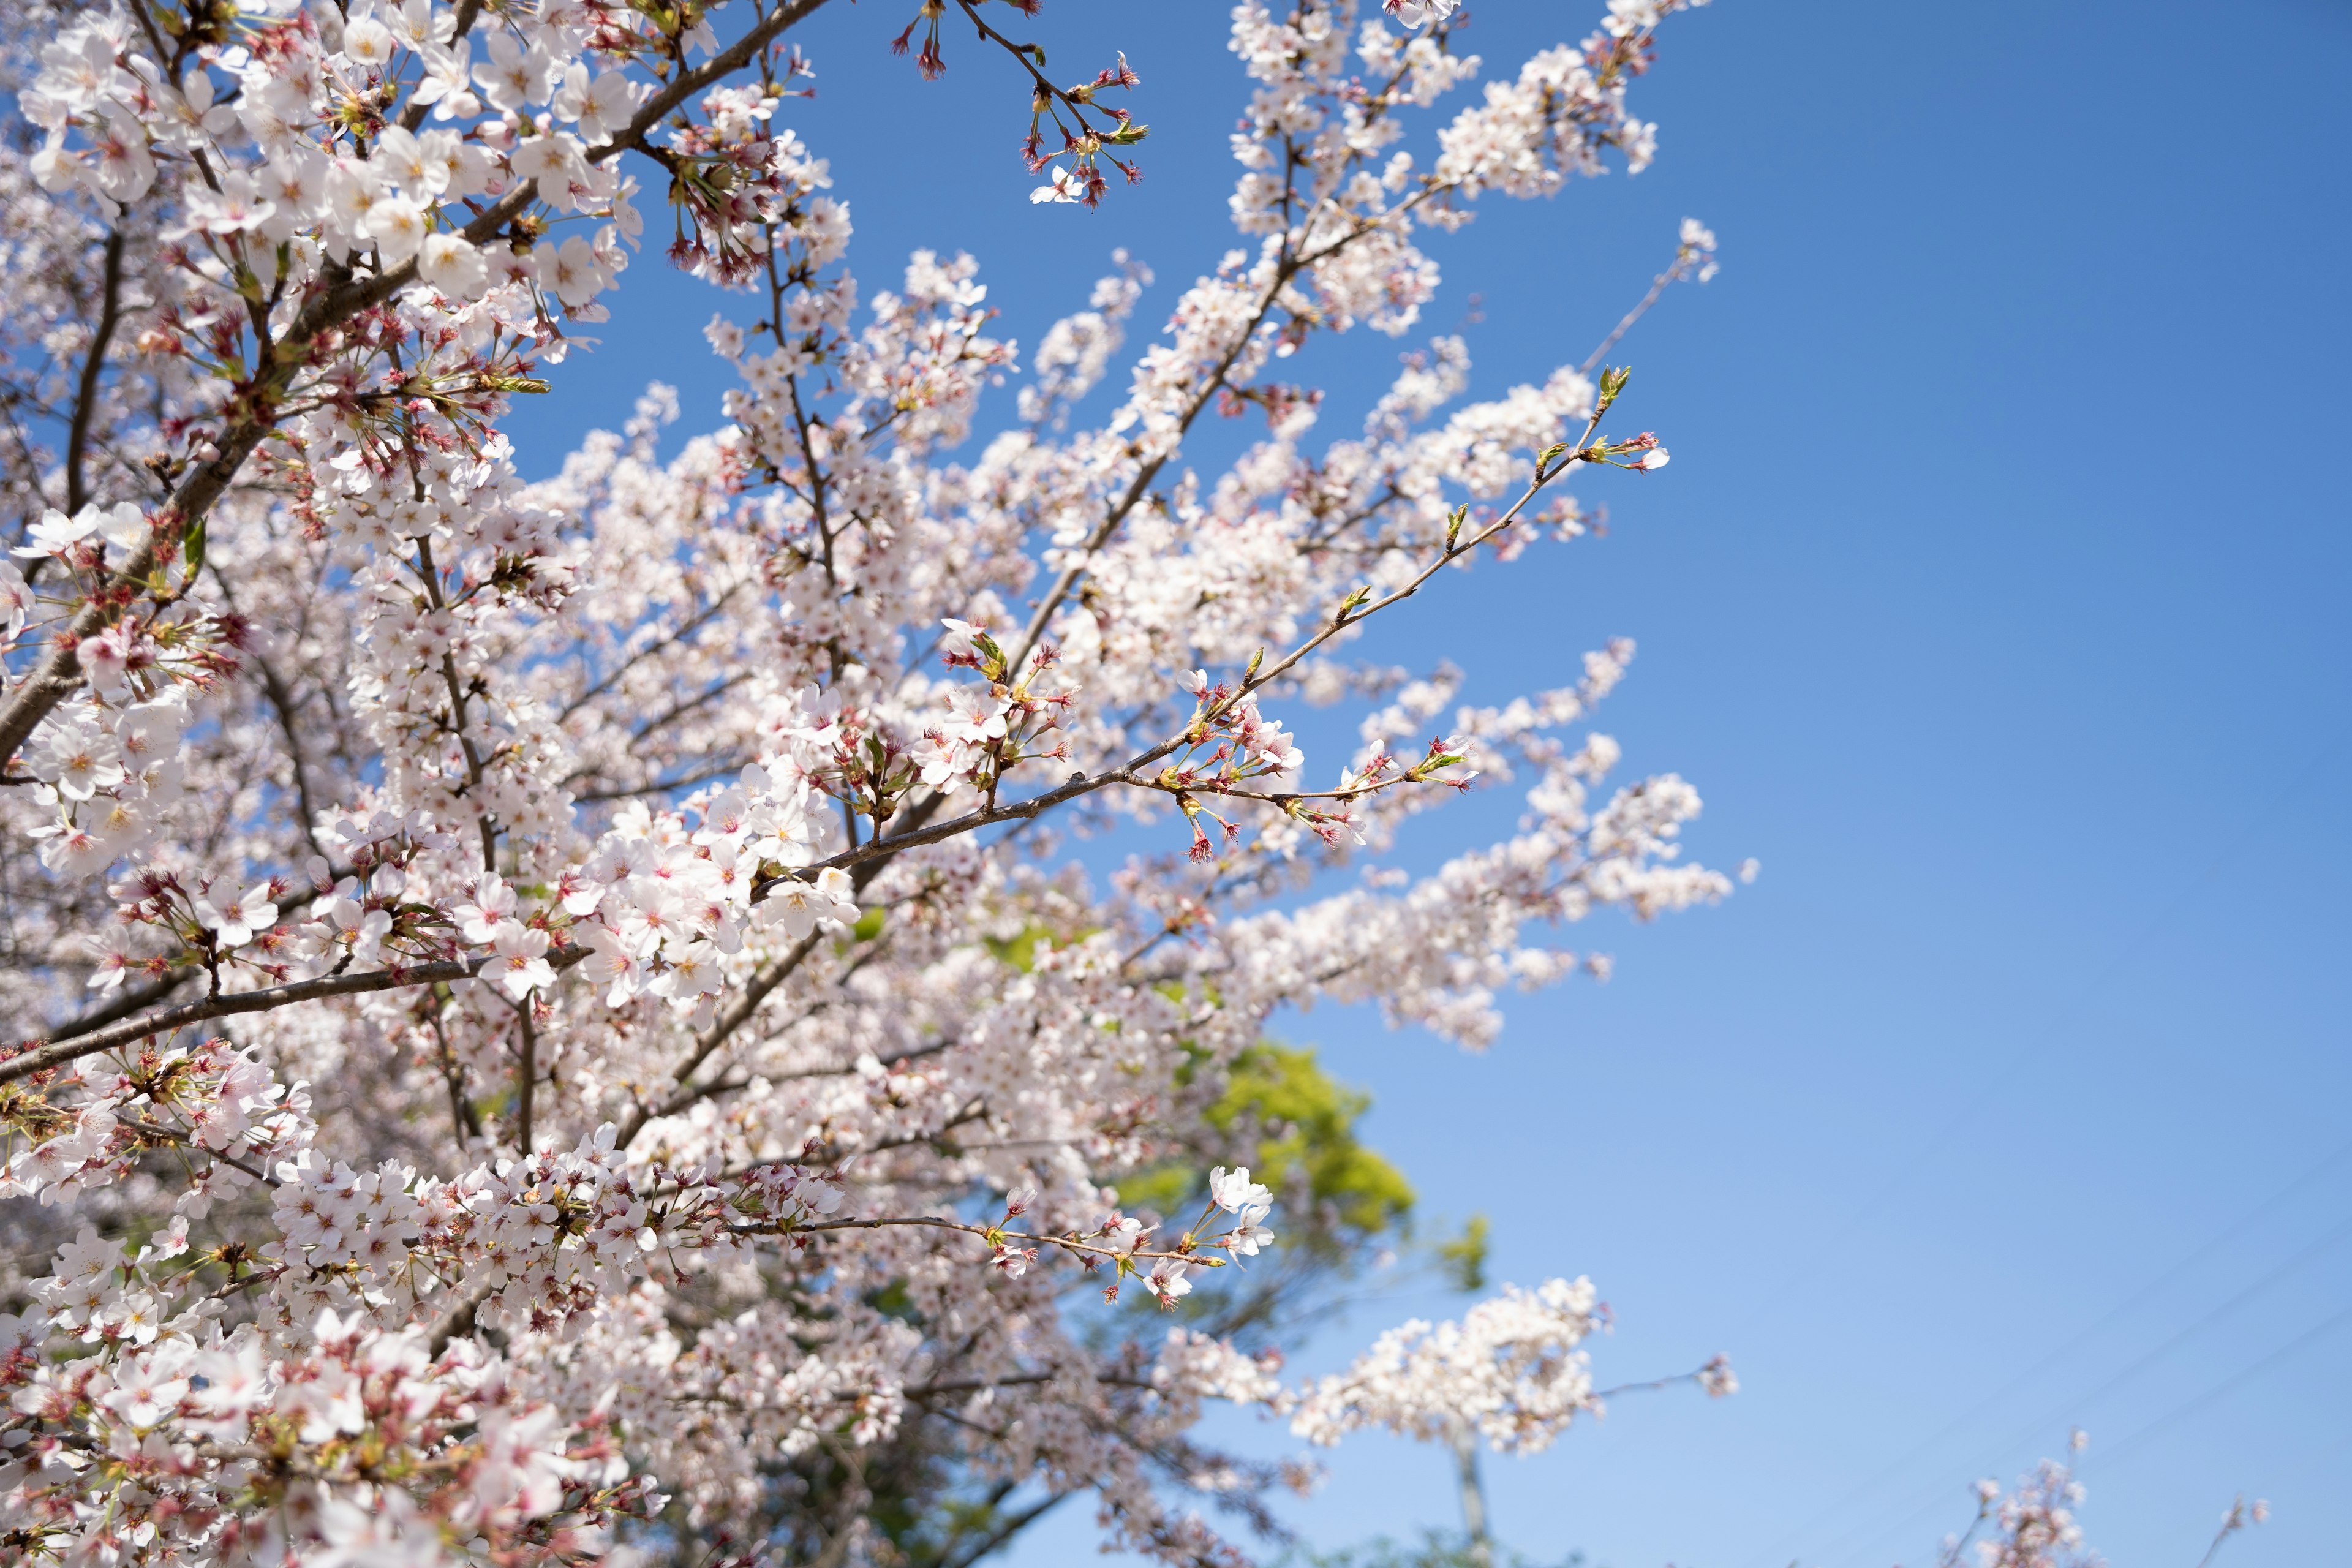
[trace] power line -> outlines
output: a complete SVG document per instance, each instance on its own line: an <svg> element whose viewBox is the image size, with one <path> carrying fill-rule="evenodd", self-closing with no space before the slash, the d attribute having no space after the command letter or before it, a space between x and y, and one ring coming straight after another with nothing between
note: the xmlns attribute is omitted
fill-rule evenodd
<svg viewBox="0 0 2352 1568"><path fill-rule="evenodd" d="M2003 1455L2064 1418L2079 1415L2099 1400L2147 1371L2180 1344L2236 1311L2352 1231L2352 1219L2333 1227L2319 1238L2168 1338L2087 1394L2067 1400L2013 1433L1998 1446ZM1916 1524L1937 1505L1933 1500L1922 1504L1896 1524L1864 1528L1859 1535L1850 1531L1833 1540L1822 1552L1824 1558L1859 1541L1868 1541Z"/></svg>
<svg viewBox="0 0 2352 1568"><path fill-rule="evenodd" d="M2100 1457L2102 1464L2112 1464L2126 1451L2170 1424L2214 1402L2298 1351L2305 1349L2352 1320L2352 1307L2347 1307L2202 1394L2138 1429Z"/></svg>
<svg viewBox="0 0 2352 1568"><path fill-rule="evenodd" d="M2308 1185L2352 1157L2352 1143L2347 1143L2224 1226L2199 1247L2137 1289L2107 1312L1864 1482L1783 1534L1760 1561L1780 1562L1784 1550L1900 1474L1930 1451L2140 1305L2148 1297L2168 1284Z"/></svg>
<svg viewBox="0 0 2352 1568"><path fill-rule="evenodd" d="M2228 866L2233 864L2247 843L2305 789L2352 737L2352 723L2339 730L2266 807L2250 818L2228 846L2195 878L2181 885L2174 897L2088 983L2061 1014L2031 1037L2000 1072L1993 1075L1987 1091L1917 1150L1900 1177L1878 1185L1871 1197L1771 1294L1763 1315L1748 1320L1751 1330L1799 1298L1794 1288L1844 1249L1865 1222L1914 1180L1927 1161L1998 1098L2010 1068L2035 1050L2059 1028L2063 1018L2078 1011L2125 968L2167 923ZM1777 1552L1765 1561L1780 1561Z"/></svg>
<svg viewBox="0 0 2352 1568"><path fill-rule="evenodd" d="M2242 829L2197 877L2180 885L2172 899L2082 987L2062 1011L2027 1038L1999 1071L1990 1076L1987 1090L1925 1142L1918 1144L1902 1173L1893 1181L1876 1183L1871 1197L1769 1296L1766 1317L1799 1299L1794 1287L1843 1249L1866 1221L1910 1185L1920 1171L1968 1125L2005 1094L2012 1069L2042 1047L2060 1029L2065 1018L2076 1013L2125 970L2148 942L2215 878L2240 860L2242 850L2279 812L2298 796L2352 736L2352 724L2347 724L2320 749L2294 778L2263 811L2247 819Z"/></svg>

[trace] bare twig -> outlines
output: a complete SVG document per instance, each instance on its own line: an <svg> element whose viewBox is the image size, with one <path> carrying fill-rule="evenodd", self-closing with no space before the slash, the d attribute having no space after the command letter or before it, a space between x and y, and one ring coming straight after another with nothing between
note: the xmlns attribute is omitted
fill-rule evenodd
<svg viewBox="0 0 2352 1568"><path fill-rule="evenodd" d="M100 314L81 369L65 455L68 513L79 512L89 502L89 493L85 473L87 450L109 347L120 321L121 274L124 240L120 229L109 233L104 247L103 279Z"/></svg>

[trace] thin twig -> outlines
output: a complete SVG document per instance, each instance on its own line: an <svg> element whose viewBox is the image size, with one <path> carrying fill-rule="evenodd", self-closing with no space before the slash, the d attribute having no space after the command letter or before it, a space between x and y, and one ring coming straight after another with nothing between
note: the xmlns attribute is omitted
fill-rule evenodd
<svg viewBox="0 0 2352 1568"><path fill-rule="evenodd" d="M100 314L81 370L65 456L68 513L78 513L89 500L85 471L87 449L109 347L121 318L120 301L124 239L120 229L109 232L104 247L103 279Z"/></svg>

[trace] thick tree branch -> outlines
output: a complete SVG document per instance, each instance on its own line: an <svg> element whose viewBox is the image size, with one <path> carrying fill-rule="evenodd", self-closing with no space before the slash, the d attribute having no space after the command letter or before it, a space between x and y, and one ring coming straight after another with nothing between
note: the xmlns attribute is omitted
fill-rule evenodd
<svg viewBox="0 0 2352 1568"><path fill-rule="evenodd" d="M215 1018L268 1011L301 1002L474 978L493 960L490 954L458 959L436 961L408 966L331 975L247 992L229 993L29 1047L0 1062L0 1082L7 1082L55 1068L76 1059ZM587 957L585 947L572 947L548 955L550 965L561 972Z"/></svg>
<svg viewBox="0 0 2352 1568"><path fill-rule="evenodd" d="M814 930L788 952L755 974L734 1002L705 1031L688 1058L668 1075L671 1081L683 1086L697 1069L748 1021L771 994L812 954L821 938ZM665 1111L641 1104L634 1108L619 1131L618 1147L627 1148L649 1121Z"/></svg>

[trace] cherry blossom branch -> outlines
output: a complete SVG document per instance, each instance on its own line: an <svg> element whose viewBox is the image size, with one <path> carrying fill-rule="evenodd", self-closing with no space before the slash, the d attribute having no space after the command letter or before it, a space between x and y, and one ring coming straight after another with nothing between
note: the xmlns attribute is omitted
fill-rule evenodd
<svg viewBox="0 0 2352 1568"><path fill-rule="evenodd" d="M1580 374L1588 375L1661 298L1673 283L1696 275L1704 282L1714 274L1714 263L1709 258L1714 247L1714 237L1686 219L1683 240L1670 267L1657 275L1649 289L1580 365ZM1704 247L1695 242L1698 236L1705 236Z"/></svg>
<svg viewBox="0 0 2352 1568"><path fill-rule="evenodd" d="M1012 804L987 807L948 820L884 836L816 863L811 869L854 867L1002 822L1031 819L1049 809L1117 784L1151 786L1141 770L1186 746L1196 726L1228 713L1244 699L1280 677L1332 637L1412 596L1441 569L1471 553L1512 525L1529 500L1574 463L1608 461L1608 450L1589 444L1610 402L1601 401L1573 450L1565 446L1548 449L1538 461L1535 478L1523 494L1497 521L1465 538L1456 531L1440 553L1402 587L1377 600L1350 596L1312 637L1270 665L1254 669L1224 700L1203 711L1187 730L1150 748L1118 767L1091 777L1076 772L1060 786Z"/></svg>
<svg viewBox="0 0 2352 1568"><path fill-rule="evenodd" d="M317 838L315 826L316 815L301 731L297 719L295 699L272 661L257 654L254 662L262 679L263 688L279 724L294 781L299 828L310 848L322 858L327 858Z"/></svg>
<svg viewBox="0 0 2352 1568"><path fill-rule="evenodd" d="M130 1128L140 1136L187 1150L200 1151L207 1157L230 1166L266 1186L278 1185L276 1177L226 1152L198 1142L183 1132L143 1118L132 1117L123 1119L121 1124Z"/></svg>
<svg viewBox="0 0 2352 1568"><path fill-rule="evenodd" d="M761 1073L756 1078L721 1078L698 1085L682 1086L677 1093L646 1113L650 1121L675 1115L697 1103L749 1087L752 1082L782 1083L852 1076L859 1071L856 1064ZM894 1056L888 1064L891 1070L899 1070L911 1062L932 1057L964 1044L960 1040L945 1040ZM857 1152L877 1152L872 1147Z"/></svg>
<svg viewBox="0 0 2352 1568"><path fill-rule="evenodd" d="M1374 228L1360 227L1309 253L1291 254L1286 237L1284 255L1258 306L1181 414L1166 451L1145 461L1125 492L1057 578L1031 617L1007 664L1010 668L1022 668L1055 617L1085 577L1092 556L1105 547L1149 489L1151 480L1175 458L1191 426L1210 404L1292 280L1307 268L1335 256ZM1444 187L1429 186L1399 204L1396 212L1408 212Z"/></svg>
<svg viewBox="0 0 2352 1568"><path fill-rule="evenodd" d="M0 703L0 772L5 772L44 717L82 684L75 646L100 630L121 592L143 586L152 570L180 550L182 534L205 517L262 443L275 429L296 377L321 340L362 312L383 302L418 279L418 262L413 258L388 270L360 275L334 267L328 275L340 278L305 305L281 338L257 332L256 377L233 405L240 409L214 440L215 455L188 472L151 522L151 538L100 582L36 671ZM779 35L823 6L826 0L792 0L761 19L732 45L677 77L648 99L621 132L584 153L590 163L604 163L625 150L644 150L646 134L693 94L742 68ZM536 179L522 181L459 231L468 242L479 244L495 237L539 198Z"/></svg>
<svg viewBox="0 0 2352 1568"><path fill-rule="evenodd" d="M1288 283L1296 270L1280 272L1244 329L1235 334L1234 340L1181 415L1176 426L1176 437L1164 454L1146 460L1123 493L1038 604L1008 662L1009 669L1022 669L1055 616L1086 576L1091 557L1106 546L1149 489L1150 482L1174 457L1183 436L1212 400Z"/></svg>
<svg viewBox="0 0 2352 1568"><path fill-rule="evenodd" d="M681 1085L749 1019L765 1000L814 952L821 938L814 930L787 952L755 974L728 1010L709 1025L684 1063L667 1075L671 1082ZM650 1108L641 1102L634 1107L617 1139L618 1147L629 1147L649 1121L670 1112Z"/></svg>
<svg viewBox="0 0 2352 1568"><path fill-rule="evenodd" d="M1247 675L1225 702L1203 716L1213 719L1288 671L1317 648L1346 630L1414 595L1441 569L1469 554L1510 527L1528 502L1561 473L1578 462L1603 461L1598 450L1589 445L1609 404L1603 400L1596 407L1580 441L1548 469L1545 459L1558 454L1553 448L1538 458L1534 479L1519 499L1493 524L1465 539L1458 534L1461 512L1443 551L1402 587L1376 600L1350 595L1316 634L1277 660Z"/></svg>
<svg viewBox="0 0 2352 1568"><path fill-rule="evenodd" d="M110 232L105 242L100 313L82 365L66 448L67 511L79 512L90 500L85 472L87 448L109 348L120 321L124 238L119 227Z"/></svg>
<svg viewBox="0 0 2352 1568"><path fill-rule="evenodd" d="M1439 570L1469 554L1509 528L1535 496L1575 463L1607 463L1620 447L1593 447L1591 440L1630 373L1604 379L1602 392L1579 441L1545 449L1528 488L1498 520L1472 535L1462 535L1460 510L1443 550L1402 587L1376 600L1351 595L1315 634L1270 665L1256 664L1223 700L1209 705L1185 730L1139 754L1117 769L1090 777L1079 772L1053 790L1008 805L990 805L958 817L884 836L816 863L811 870L859 868L870 880L873 864L901 852L1001 823L1032 819L1047 810L1117 784L1160 788L1141 771L1191 743L1204 725L1229 712L1244 698L1276 679L1332 637L1415 595ZM254 1012L307 1000L473 975L492 960L488 955L409 971L381 971L230 994L35 1048L0 1063L0 1083L152 1033L236 1012ZM815 932L753 981L724 1018L714 1024L671 1081L682 1084L814 949ZM656 1113L642 1103L633 1110L621 1142L626 1147ZM585 949L571 948L552 956L551 965L565 968L585 956ZM788 879L778 878L754 888L755 902Z"/></svg>
<svg viewBox="0 0 2352 1568"><path fill-rule="evenodd" d="M517 1142L519 1147L527 1156L533 1149L533 1115L536 1076L536 1032L530 1017L531 1004L527 995L517 1006L521 1046L516 1070L518 1101Z"/></svg>
<svg viewBox="0 0 2352 1568"><path fill-rule="evenodd" d="M1060 1381L1073 1374L1067 1372L1018 1373L996 1377L940 1381L908 1386L903 1391L909 1396L935 1396L945 1394L975 1393L1003 1387L1032 1386ZM1157 1392L1159 1386L1147 1378L1124 1375L1120 1373L1080 1368L1076 1373L1091 1384L1150 1392Z"/></svg>
<svg viewBox="0 0 2352 1568"><path fill-rule="evenodd" d="M128 1017L163 999L194 975L195 970L179 967L142 984L124 988L112 1000L68 1022L62 1028L59 1037L85 1034Z"/></svg>
<svg viewBox="0 0 2352 1568"><path fill-rule="evenodd" d="M730 1227L738 1235L795 1235L908 1227L938 1229L971 1235L996 1246L1010 1243L1052 1246L1081 1257L1178 1262L1192 1267L1223 1268L1228 1260L1185 1250L1154 1250L1139 1247L1127 1251L1067 1237L1023 1233L997 1227L927 1216L906 1216L769 1225L744 1223Z"/></svg>
<svg viewBox="0 0 2352 1568"><path fill-rule="evenodd" d="M0 1083L45 1071L82 1057L215 1018L267 1011L308 1001L474 978L497 957L493 953L327 976L247 992L222 993L194 1003L21 1047L16 1055L0 1059ZM814 932L751 981L725 1015L712 1025L673 1081L690 1074L757 1010L761 1002L814 951L820 938ZM588 957L588 949L575 944L549 953L546 960L554 971L567 970ZM633 1111L623 1143L632 1141L651 1115L642 1105Z"/></svg>
<svg viewBox="0 0 2352 1568"><path fill-rule="evenodd" d="M47 1070L80 1058L214 1019L267 1011L302 1002L475 978L496 956L484 954L469 958L436 961L414 965L329 975L253 991L225 993L155 1014L31 1047L0 1061L0 1082L6 1082ZM587 949L573 946L547 955L550 966L561 972L586 958Z"/></svg>
<svg viewBox="0 0 2352 1568"><path fill-rule="evenodd" d="M635 649L592 685L565 702L559 710L559 719L569 719L592 701L613 691L629 674L648 659L682 646L685 640L716 620L751 580L733 582L662 639Z"/></svg>
<svg viewBox="0 0 2352 1568"><path fill-rule="evenodd" d="M958 5L983 39L995 41L1024 68L1034 82L1032 134L1026 148L1033 173L1064 152L1077 152L1082 166L1091 170L1091 161L1104 144L1130 145L1143 139L1148 128L1130 125L1128 116L1117 110L1106 110L1115 122L1111 132L1099 131L1087 119L1086 109L1093 103L1093 86L1133 87L1136 80L1122 55L1119 73L1104 72L1097 83L1070 90L1058 88L1043 73L1044 50L1034 44L1016 44L989 25L972 0L957 0ZM1068 110L1083 135L1073 137L1055 118L1066 139L1066 146L1050 154L1041 153L1034 122L1039 114L1052 111L1056 105ZM1135 169L1113 157L1111 161L1133 184L1141 177ZM1099 179L1089 181L1085 200L1091 205L1098 190Z"/></svg>
<svg viewBox="0 0 2352 1568"><path fill-rule="evenodd" d="M2259 1499L2249 1506L2242 1493L2235 1498L2220 1528L2195 1568L2209 1568L2228 1539L2252 1524L2261 1524L2268 1521L2269 1503Z"/></svg>
<svg viewBox="0 0 2352 1568"><path fill-rule="evenodd" d="M1727 1358L1718 1354L1701 1366L1689 1372L1645 1381L1624 1384L1593 1391L1589 1397L1595 1400L1605 1399L1633 1393L1661 1390L1686 1383L1694 1384L1715 1394L1730 1375Z"/></svg>
<svg viewBox="0 0 2352 1568"><path fill-rule="evenodd" d="M453 15L449 37L446 42L453 46L469 36L482 8L483 0L457 0ZM423 124L431 106L413 98L404 109L398 121L404 130L414 132Z"/></svg>

